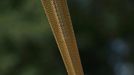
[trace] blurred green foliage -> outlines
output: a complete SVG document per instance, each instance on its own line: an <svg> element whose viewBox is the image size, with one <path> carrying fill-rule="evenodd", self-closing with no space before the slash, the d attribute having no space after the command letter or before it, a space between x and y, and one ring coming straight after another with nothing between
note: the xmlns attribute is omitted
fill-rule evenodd
<svg viewBox="0 0 134 75"><path fill-rule="evenodd" d="M59 53L57 56L58 51L57 47L50 28L46 16L45 18L43 7L42 9L41 1L39 0L1 0L0 5L0 75L62 75L65 73L64 66L65 65L61 65L62 63L61 59L59 59Z"/></svg>
<svg viewBox="0 0 134 75"><path fill-rule="evenodd" d="M0 75L67 75L66 71L59 52L56 44L54 39L49 25L43 9L40 0L1 0L0 5ZM133 48L133 44L134 20L133 22L134 16L134 4L133 0L68 0L69 9L77 39L83 66L84 70L87 74L90 73L93 75L109 75L111 74L111 70L107 63L106 44L109 38L113 37L113 36L125 38L131 43L132 48ZM130 60L133 61L133 52L130 57Z"/></svg>

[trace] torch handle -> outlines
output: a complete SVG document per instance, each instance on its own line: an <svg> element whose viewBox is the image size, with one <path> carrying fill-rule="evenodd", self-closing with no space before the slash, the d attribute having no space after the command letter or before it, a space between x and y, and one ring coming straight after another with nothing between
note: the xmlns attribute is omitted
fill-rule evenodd
<svg viewBox="0 0 134 75"><path fill-rule="evenodd" d="M68 73L68 75L84 75L81 63L79 54L77 46L75 37L73 29L71 20L67 4L66 0L42 0L42 3L44 7L46 15L50 24L52 30L57 43L59 49L64 62L66 68Z"/></svg>

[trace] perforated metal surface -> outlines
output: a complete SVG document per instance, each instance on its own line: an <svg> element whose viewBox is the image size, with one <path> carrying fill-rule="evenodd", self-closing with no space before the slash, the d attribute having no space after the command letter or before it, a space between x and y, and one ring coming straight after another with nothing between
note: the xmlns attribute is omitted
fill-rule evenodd
<svg viewBox="0 0 134 75"><path fill-rule="evenodd" d="M83 72L83 71L80 60L79 53L77 47L75 36L74 34L72 25L69 12L68 9L66 0L42 0L43 5L50 24L54 35L62 56L64 62L68 73L68 75L84 75Z"/></svg>

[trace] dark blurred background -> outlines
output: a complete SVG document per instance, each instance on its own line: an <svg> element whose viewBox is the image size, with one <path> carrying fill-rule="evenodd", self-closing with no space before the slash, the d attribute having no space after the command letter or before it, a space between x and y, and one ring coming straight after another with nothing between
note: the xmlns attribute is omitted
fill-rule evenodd
<svg viewBox="0 0 134 75"><path fill-rule="evenodd" d="M68 0L68 4L73 24L74 30L75 31L79 49L80 54L85 75L134 75L133 70L134 72L134 66L133 68L134 60L134 50L133 52L134 46L134 18L134 0ZM44 11L40 0L1 0L0 5L0 75L67 75L63 62L58 49L47 19L45 15L44 16Z"/></svg>

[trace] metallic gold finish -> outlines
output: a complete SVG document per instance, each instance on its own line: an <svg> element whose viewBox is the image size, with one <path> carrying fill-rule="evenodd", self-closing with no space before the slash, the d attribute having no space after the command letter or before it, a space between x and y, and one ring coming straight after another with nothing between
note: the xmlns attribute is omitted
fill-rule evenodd
<svg viewBox="0 0 134 75"><path fill-rule="evenodd" d="M58 47L60 50L60 52L62 56L63 60L65 64L66 70L67 68L68 75L84 75L80 59L78 50L75 37L73 29L71 20L70 15L68 9L66 0L42 0L42 3L45 10L45 12L48 18L48 20L50 24L55 38L58 45Z"/></svg>

